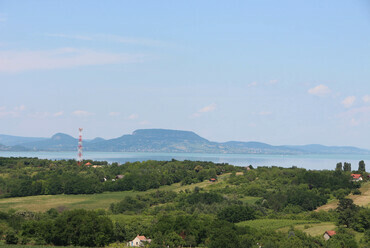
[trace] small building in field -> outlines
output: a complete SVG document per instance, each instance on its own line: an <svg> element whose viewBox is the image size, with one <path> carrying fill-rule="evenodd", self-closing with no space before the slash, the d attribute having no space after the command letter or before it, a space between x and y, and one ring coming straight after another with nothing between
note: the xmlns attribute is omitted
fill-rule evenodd
<svg viewBox="0 0 370 248"><path fill-rule="evenodd" d="M212 182L216 182L218 180L215 178L210 178L209 181Z"/></svg>
<svg viewBox="0 0 370 248"><path fill-rule="evenodd" d="M351 174L352 180L352 181L356 181L356 182L360 181L364 180L363 179L361 174Z"/></svg>
<svg viewBox="0 0 370 248"><path fill-rule="evenodd" d="M128 242L127 245L127 246L132 247L144 247L145 245L146 244L151 242L151 239L146 238L145 236L141 236L137 235L137 237L133 240Z"/></svg>
<svg viewBox="0 0 370 248"><path fill-rule="evenodd" d="M329 240L332 236L336 235L336 232L332 230L328 230L330 231L326 231L323 236L325 240Z"/></svg>

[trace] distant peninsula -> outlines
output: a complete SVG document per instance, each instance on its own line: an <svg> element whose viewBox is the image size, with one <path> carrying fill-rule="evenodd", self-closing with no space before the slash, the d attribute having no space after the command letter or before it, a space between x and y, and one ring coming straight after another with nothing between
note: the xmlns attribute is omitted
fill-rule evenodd
<svg viewBox="0 0 370 248"><path fill-rule="evenodd" d="M154 152L177 153L204 153L249 154L287 154L295 155L304 154L355 154L366 155L370 154L370 150L347 146L327 146L316 144L298 146L288 145L275 146L259 142L243 142L239 141L217 142L210 141L190 131L173 130L163 129L139 129L130 134L124 135L118 138L110 139L97 138L84 141L84 151L90 151L113 152ZM77 147L77 139L69 135L62 133L58 133L49 138L12 136L0 134L0 151L76 151Z"/></svg>

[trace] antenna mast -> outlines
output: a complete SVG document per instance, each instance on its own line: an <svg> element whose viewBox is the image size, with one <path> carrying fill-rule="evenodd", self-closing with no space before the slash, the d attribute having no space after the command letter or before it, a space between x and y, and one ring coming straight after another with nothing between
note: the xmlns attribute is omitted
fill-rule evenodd
<svg viewBox="0 0 370 248"><path fill-rule="evenodd" d="M82 155L82 132L83 128L79 128L79 133L78 148L78 165L81 165L83 160Z"/></svg>

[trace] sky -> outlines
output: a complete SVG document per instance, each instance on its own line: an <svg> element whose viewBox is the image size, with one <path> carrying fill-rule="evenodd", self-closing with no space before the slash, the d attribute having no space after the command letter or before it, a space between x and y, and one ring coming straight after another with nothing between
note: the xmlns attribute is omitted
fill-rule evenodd
<svg viewBox="0 0 370 248"><path fill-rule="evenodd" d="M300 145L304 144L349 145L370 149L370 2L366 0L313 0L177 1L71 1L22 1L0 0L0 134L35 137L49 137L59 131L77 137L79 126L84 128L84 138L112 138L131 133L136 129L161 128L193 131L212 141L258 141L276 145Z"/></svg>

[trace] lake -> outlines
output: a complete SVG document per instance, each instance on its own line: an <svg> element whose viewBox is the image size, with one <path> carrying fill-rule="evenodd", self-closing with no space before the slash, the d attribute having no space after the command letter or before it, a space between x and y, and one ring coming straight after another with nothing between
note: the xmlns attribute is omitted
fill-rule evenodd
<svg viewBox="0 0 370 248"><path fill-rule="evenodd" d="M136 152L84 152L84 159L89 159L103 161L123 163L128 162L151 160L169 160L173 159L180 160L207 161L211 161L217 163L227 163L238 166L242 166L253 165L254 167L261 166L276 166L287 167L296 166L302 168L319 170L326 169L334 170L337 162L351 162L353 171L358 168L358 162L363 159L368 166L370 163L370 155L332 154L291 155L277 155L255 154L217 154L195 153L154 153L144 152L140 153ZM0 157L37 157L43 159L50 159L54 160L65 159L76 159L77 155L77 152L8 152L0 151Z"/></svg>

